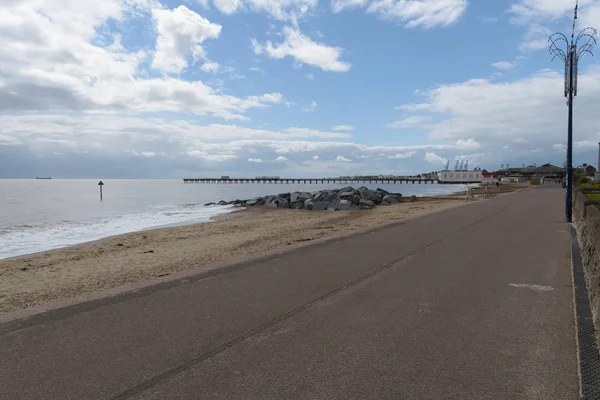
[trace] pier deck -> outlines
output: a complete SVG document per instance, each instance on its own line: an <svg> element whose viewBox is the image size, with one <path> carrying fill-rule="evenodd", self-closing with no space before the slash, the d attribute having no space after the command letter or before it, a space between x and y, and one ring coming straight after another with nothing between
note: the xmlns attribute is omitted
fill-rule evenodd
<svg viewBox="0 0 600 400"><path fill-rule="evenodd" d="M221 178L183 178L184 183L197 183L220 184L243 184L247 183L292 184L356 184L360 183L364 184L369 183L393 184L404 183L427 183L431 184L438 183L437 179L414 178L409 177L405 178L397 178L391 179L387 178L357 179L333 178L280 178L276 179L262 178L231 178L227 179ZM479 183L477 182L455 182L458 183Z"/></svg>

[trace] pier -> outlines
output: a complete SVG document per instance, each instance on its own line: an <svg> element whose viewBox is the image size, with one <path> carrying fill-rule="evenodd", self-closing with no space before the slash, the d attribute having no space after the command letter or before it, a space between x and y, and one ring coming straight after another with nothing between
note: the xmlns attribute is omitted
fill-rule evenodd
<svg viewBox="0 0 600 400"><path fill-rule="evenodd" d="M381 184L413 183L426 184L431 184L438 183L437 179L413 177L396 177L392 178L183 178L184 183L224 184L278 184L354 184L358 183Z"/></svg>

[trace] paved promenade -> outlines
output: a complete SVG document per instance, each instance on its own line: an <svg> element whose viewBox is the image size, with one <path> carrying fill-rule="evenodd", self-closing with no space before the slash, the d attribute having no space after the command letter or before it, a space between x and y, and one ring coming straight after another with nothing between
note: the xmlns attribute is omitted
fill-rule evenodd
<svg viewBox="0 0 600 400"><path fill-rule="evenodd" d="M262 400L375 399L381 400L502 399L577 400L578 386L568 224L564 223L563 189L531 189L389 226L363 234L304 247L170 287L148 291L138 298L118 297L22 323L0 325L0 398L36 400L97 399L218 399Z"/></svg>

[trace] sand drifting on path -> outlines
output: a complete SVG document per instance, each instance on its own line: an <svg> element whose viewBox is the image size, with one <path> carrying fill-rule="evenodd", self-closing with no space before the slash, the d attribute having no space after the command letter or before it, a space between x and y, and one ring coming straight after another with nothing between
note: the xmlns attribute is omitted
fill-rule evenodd
<svg viewBox="0 0 600 400"><path fill-rule="evenodd" d="M429 201L407 202L368 211L354 211L336 212L257 208L240 211L218 218L215 222L159 229L122 235L66 248L12 258L0 261L0 314L41 305L53 300L61 300L167 275L176 272L195 269L214 263L253 255L297 243L378 225L410 216L423 215L465 203L455 198Z"/></svg>

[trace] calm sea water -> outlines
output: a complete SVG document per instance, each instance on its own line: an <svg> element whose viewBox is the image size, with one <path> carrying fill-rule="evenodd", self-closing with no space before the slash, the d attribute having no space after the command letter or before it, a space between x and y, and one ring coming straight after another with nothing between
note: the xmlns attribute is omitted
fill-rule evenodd
<svg viewBox="0 0 600 400"><path fill-rule="evenodd" d="M212 216L233 211L232 207L204 207L203 204L220 200L233 200L300 190L309 192L329 188L342 188L347 184L314 184L310 185L274 184L185 184L180 180L104 180L103 201L99 200L98 180L0 180L0 259L20 255L62 247L124 233L143 230L156 227L209 221ZM406 196L413 195L438 195L464 190L465 185L414 184L367 185L373 188L380 187L392 192L399 192Z"/></svg>

